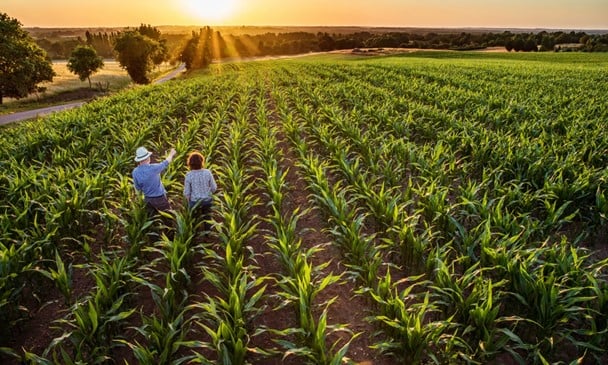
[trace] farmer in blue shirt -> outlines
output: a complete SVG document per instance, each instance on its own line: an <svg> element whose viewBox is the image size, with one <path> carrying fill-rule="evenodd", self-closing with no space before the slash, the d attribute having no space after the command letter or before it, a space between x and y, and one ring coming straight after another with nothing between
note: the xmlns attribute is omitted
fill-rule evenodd
<svg viewBox="0 0 608 365"><path fill-rule="evenodd" d="M176 152L174 148L170 150L165 160L159 163L151 163L151 158L152 152L150 152L144 147L139 147L136 151L135 161L139 165L133 169L132 174L134 185L137 191L143 193L147 211L151 217L158 211L167 211L171 210L171 206L167 198L165 189L161 181L160 175L168 166L173 159Z"/></svg>

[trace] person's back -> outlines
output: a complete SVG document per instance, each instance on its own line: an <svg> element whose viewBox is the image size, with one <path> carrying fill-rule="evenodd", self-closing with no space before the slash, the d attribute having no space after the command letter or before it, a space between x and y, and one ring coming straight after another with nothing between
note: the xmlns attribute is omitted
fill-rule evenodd
<svg viewBox="0 0 608 365"><path fill-rule="evenodd" d="M187 173L185 179L185 192L186 196L189 196L189 201L196 202L200 200L211 201L212 199L212 194L216 191L217 187L210 170L206 169L200 169L198 170L192 170Z"/></svg>
<svg viewBox="0 0 608 365"><path fill-rule="evenodd" d="M190 170L186 175L184 181L184 195L188 201L188 205L190 209L196 208L196 214L201 216L205 222L205 232L209 229L208 221L210 217L211 209L213 205L213 194L217 189L216 183L210 170L204 168L205 159L199 152L192 152L188 157L187 164Z"/></svg>
<svg viewBox="0 0 608 365"><path fill-rule="evenodd" d="M166 191L161 181L160 174L168 167L168 162L166 160L160 163L152 163L139 165L132 170L132 175L136 189L144 194L145 198L150 198L159 197L166 194Z"/></svg>
<svg viewBox="0 0 608 365"><path fill-rule="evenodd" d="M176 153L175 149L171 149L166 159L159 163L151 163L151 158L152 152L150 152L144 147L139 147L136 152L135 162L139 165L133 169L132 174L135 189L143 194L148 213L152 215L158 211L168 211L172 209L166 195L167 193L162 183L160 174L166 169Z"/></svg>

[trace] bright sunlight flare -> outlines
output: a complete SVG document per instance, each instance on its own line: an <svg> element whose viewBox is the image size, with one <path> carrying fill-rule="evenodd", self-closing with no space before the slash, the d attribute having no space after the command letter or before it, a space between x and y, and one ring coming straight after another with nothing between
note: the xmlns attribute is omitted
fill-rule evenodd
<svg viewBox="0 0 608 365"><path fill-rule="evenodd" d="M190 14L200 18L204 20L217 22L224 21L235 13L239 0L181 0L184 4L184 10Z"/></svg>

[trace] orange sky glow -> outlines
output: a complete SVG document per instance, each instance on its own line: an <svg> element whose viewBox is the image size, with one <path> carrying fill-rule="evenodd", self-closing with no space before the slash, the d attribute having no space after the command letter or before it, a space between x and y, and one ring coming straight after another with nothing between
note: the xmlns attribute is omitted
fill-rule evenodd
<svg viewBox="0 0 608 365"><path fill-rule="evenodd" d="M510 28L595 29L608 29L608 0L427 0L423 1L407 0L306 0L129 0L0 0L0 11L18 19L25 27L57 27L136 26L143 23L157 26L164 25L234 25L367 26L423 27L477 27Z"/></svg>

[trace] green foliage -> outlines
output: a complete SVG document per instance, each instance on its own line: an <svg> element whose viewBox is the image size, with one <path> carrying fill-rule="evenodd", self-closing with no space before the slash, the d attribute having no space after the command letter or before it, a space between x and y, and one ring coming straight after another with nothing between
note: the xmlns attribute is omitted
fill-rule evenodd
<svg viewBox="0 0 608 365"><path fill-rule="evenodd" d="M158 42L158 47L152 55L152 61L154 65L159 65L163 62L167 60L168 55L168 51L166 41L166 39L161 38L162 34L160 30L148 24L142 24L135 30L140 34L154 40Z"/></svg>
<svg viewBox="0 0 608 365"><path fill-rule="evenodd" d="M77 75L81 81L88 79L89 83L89 87L91 87L91 83L90 76L103 67L103 60L91 46L77 46L72 52L67 64L67 68L72 72Z"/></svg>
<svg viewBox="0 0 608 365"><path fill-rule="evenodd" d="M143 26L133 31L126 31L121 33L115 41L114 49L117 54L117 59L122 67L126 70L134 82L138 84L147 84L150 82L149 75L155 65L159 64L166 59L167 51L166 47L160 39L156 38L151 38L150 36L157 37L157 32L148 26Z"/></svg>
<svg viewBox="0 0 608 365"><path fill-rule="evenodd" d="M56 250L55 257L55 263L56 268L52 268L52 266L49 270L39 269L34 270L43 275L49 279L54 282L59 291L64 295L65 301L67 304L71 304L72 290L72 266L70 263L67 267Z"/></svg>
<svg viewBox="0 0 608 365"><path fill-rule="evenodd" d="M193 32L191 37L185 45L179 57L180 61L184 62L187 70L193 69L204 68L211 64L212 59L213 45L214 47L213 31L210 27L206 27L197 32Z"/></svg>
<svg viewBox="0 0 608 365"><path fill-rule="evenodd" d="M118 345L142 363L247 363L285 354L310 363L338 364L354 358L351 347L356 336L370 336L376 352L392 355L396 362L441 363L546 363L599 362L606 353L606 260L598 260L592 250L602 244L606 226L606 134L605 71L608 60L601 54L492 54L428 52L397 57L338 60L329 57L211 67L203 76L166 85L139 88L87 104L80 109L3 129L0 144L0 306L7 333L28 315L26 286L44 301L39 273L55 281L73 304L57 321L60 333L45 354L24 354L31 361L43 363L121 362L113 356ZM144 201L135 196L130 178L133 150L143 143L158 151L177 145L181 162L191 149L203 150L219 184L210 232L200 233L200 223L174 199L176 209L165 225L146 215ZM345 280L356 294L369 299L367 318L375 328L359 335L332 316ZM184 165L174 162L163 179L171 198L181 197ZM72 279L85 276L95 283L86 294L69 287L70 262L86 261L73 267ZM260 326L259 315L270 316L275 309L290 316L286 326ZM323 226L308 235L311 215ZM143 308L135 300L144 295L151 298ZM271 345L258 349L258 335ZM0 350L12 356L18 350Z"/></svg>
<svg viewBox="0 0 608 365"><path fill-rule="evenodd" d="M22 98L34 92L38 91L38 84L45 81L51 81L55 75L52 65L45 52L35 42L26 31L22 29L21 24L17 19L11 18L6 13L0 13L0 105L4 97Z"/></svg>

